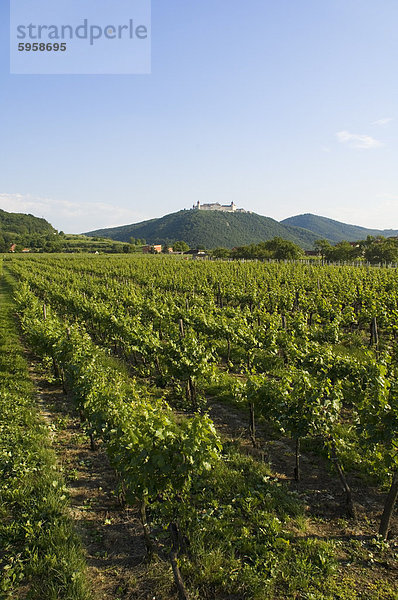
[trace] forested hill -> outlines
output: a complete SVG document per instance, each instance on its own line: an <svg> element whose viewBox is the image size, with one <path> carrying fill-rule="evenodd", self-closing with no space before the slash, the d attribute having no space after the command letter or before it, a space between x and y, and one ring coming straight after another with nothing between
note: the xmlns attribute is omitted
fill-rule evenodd
<svg viewBox="0 0 398 600"><path fill-rule="evenodd" d="M351 241L355 241L365 239L369 236L379 236L390 237L398 235L398 230L386 230L370 229L354 225L344 223L320 216L311 214L303 214L292 217L286 219L281 222L281 225L299 227L312 231L318 239L324 238L332 242L339 242L344 240Z"/></svg>
<svg viewBox="0 0 398 600"><path fill-rule="evenodd" d="M310 249L318 236L311 232L298 227L285 226L270 218L253 213L228 213L212 211L183 210L160 218L115 228L97 230L86 233L86 235L104 237L129 243L131 237L143 239L149 244L167 244L179 240L184 241L192 248L200 246L207 248L225 247L229 248L257 243L269 240L277 236L293 242L305 249Z"/></svg>
<svg viewBox="0 0 398 600"><path fill-rule="evenodd" d="M36 217L30 214L10 213L0 209L0 252L7 252L12 244L23 245L34 245L39 240L45 237L52 236L57 232L45 219Z"/></svg>
<svg viewBox="0 0 398 600"><path fill-rule="evenodd" d="M4 234L5 233L21 235L30 235L34 234L41 235L45 235L49 233L54 233L55 229L43 218L39 218L29 214L14 213L10 213L0 209L0 232Z"/></svg>

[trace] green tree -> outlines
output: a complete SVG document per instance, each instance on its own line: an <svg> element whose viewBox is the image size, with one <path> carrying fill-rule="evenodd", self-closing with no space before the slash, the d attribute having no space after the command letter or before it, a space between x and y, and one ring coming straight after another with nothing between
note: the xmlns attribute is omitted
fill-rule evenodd
<svg viewBox="0 0 398 600"><path fill-rule="evenodd" d="M299 258L303 255L302 249L291 241L285 240L279 237L275 237L265 244L266 248L273 252L273 258L280 260L293 260Z"/></svg>
<svg viewBox="0 0 398 600"><path fill-rule="evenodd" d="M344 240L340 242L335 246L333 254L334 256L334 260L341 261L349 261L354 259L355 255L354 251L355 249L349 242Z"/></svg>
<svg viewBox="0 0 398 600"><path fill-rule="evenodd" d="M189 247L187 243L183 241L178 241L174 243L173 247L173 251L176 252L185 252L189 250Z"/></svg>
<svg viewBox="0 0 398 600"><path fill-rule="evenodd" d="M372 263L389 263L398 262L398 240L391 238L386 239L384 238L377 238L366 247L364 255L366 260Z"/></svg>
<svg viewBox="0 0 398 600"><path fill-rule="evenodd" d="M314 249L320 254L323 260L328 260L328 258L327 257L331 255L333 251L333 247L328 240L324 239L320 239L315 241L314 245Z"/></svg>
<svg viewBox="0 0 398 600"><path fill-rule="evenodd" d="M228 258L231 256L231 252L229 249L221 247L220 247L213 250L212 253L213 258L224 259Z"/></svg>

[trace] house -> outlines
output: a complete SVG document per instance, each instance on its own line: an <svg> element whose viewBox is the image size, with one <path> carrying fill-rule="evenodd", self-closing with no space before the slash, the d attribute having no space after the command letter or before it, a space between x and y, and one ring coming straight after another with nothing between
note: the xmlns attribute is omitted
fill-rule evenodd
<svg viewBox="0 0 398 600"><path fill-rule="evenodd" d="M184 253L186 255L191 255L193 259L206 258L208 258L208 253L207 255L206 251L197 249L191 249Z"/></svg>
<svg viewBox="0 0 398 600"><path fill-rule="evenodd" d="M161 253L162 251L162 245L147 245L142 247L142 252L145 254L152 254Z"/></svg>

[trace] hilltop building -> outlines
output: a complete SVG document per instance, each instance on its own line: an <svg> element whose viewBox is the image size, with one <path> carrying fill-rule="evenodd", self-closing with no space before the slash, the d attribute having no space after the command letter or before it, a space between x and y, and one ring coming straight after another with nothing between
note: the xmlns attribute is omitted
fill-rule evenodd
<svg viewBox="0 0 398 600"><path fill-rule="evenodd" d="M195 206L193 204L193 210L219 211L224 212L231 212L244 213L249 212L241 208L237 208L233 201L228 205L222 205L218 203L208 204L202 204L198 201Z"/></svg>

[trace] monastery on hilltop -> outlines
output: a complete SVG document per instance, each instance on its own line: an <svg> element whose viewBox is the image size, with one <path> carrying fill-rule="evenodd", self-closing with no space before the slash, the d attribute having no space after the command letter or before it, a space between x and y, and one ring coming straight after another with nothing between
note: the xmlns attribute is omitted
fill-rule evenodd
<svg viewBox="0 0 398 600"><path fill-rule="evenodd" d="M202 204L198 201L196 205L193 205L193 210L219 211L226 212L232 212L243 213L250 212L241 208L237 208L233 201L230 205L222 205L218 203L208 204Z"/></svg>

